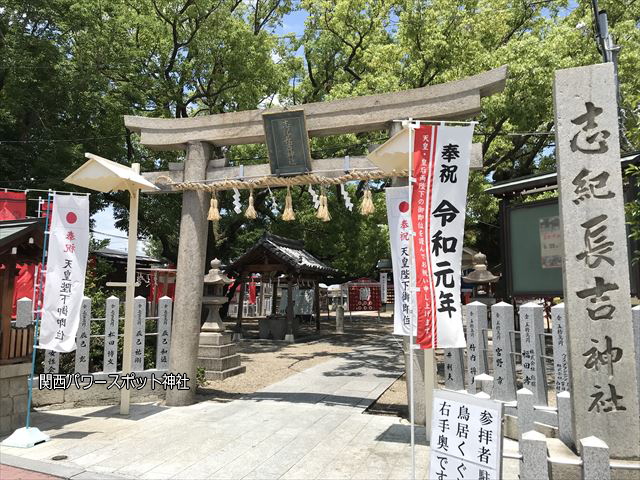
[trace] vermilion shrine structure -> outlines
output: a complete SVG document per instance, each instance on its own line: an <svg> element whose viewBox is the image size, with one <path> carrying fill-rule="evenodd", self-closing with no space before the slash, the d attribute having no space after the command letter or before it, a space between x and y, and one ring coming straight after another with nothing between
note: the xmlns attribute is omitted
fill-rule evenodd
<svg viewBox="0 0 640 480"><path fill-rule="evenodd" d="M384 130L394 133L401 127L394 120L407 118L449 121L469 119L481 111L481 99L503 90L508 69L504 66L453 82L399 92L366 96L300 105L295 107L304 110L309 137ZM144 173L145 178L156 183L164 192L179 191L159 181L160 177L171 182L210 182L218 180L266 176L270 174L269 164L246 166L227 166L225 159L211 159L211 146L225 146L265 142L262 115L275 110L252 110L200 117L177 119L165 119L129 116L124 117L125 125L129 130L139 133L141 144L155 150L186 150L186 162L177 170ZM195 380L199 338L207 237L207 213L211 193L203 190L187 190L183 191L173 330L171 338L170 372L185 374ZM311 161L312 172L328 177L344 175L344 158L330 158ZM190 404L194 401L195 387L188 390L168 390L167 405L177 406ZM350 157L349 170L370 169L375 167L366 157ZM482 166L481 144L474 144L471 166L477 168Z"/></svg>

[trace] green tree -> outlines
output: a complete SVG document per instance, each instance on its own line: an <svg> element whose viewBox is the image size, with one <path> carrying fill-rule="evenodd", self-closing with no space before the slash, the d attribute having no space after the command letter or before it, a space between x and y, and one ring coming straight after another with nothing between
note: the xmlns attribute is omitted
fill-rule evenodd
<svg viewBox="0 0 640 480"><path fill-rule="evenodd" d="M602 61L593 38L593 17L590 1L432 0L139 0L5 0L0 10L0 163L4 186L61 188L61 179L82 163L85 150L125 163L140 161L144 170L166 168L168 162L182 159L181 152L152 152L139 145L136 136L123 129L122 114L177 118L257 108L278 103L289 105L426 86L451 81L506 64L510 73L504 93L484 99L475 140L484 144L485 172L472 175L467 222L467 245L495 250L497 204L482 193L489 181L554 169L553 136L543 133L553 130L551 94L553 70ZM384 223L383 184L373 185L378 212L369 220L344 211L333 189L328 194L334 220L326 225L315 218L307 195L295 189L294 200L300 221L287 225L265 207L266 191L255 192L259 218L253 221L226 211L209 252L227 260L243 251L264 229L301 238L337 266L355 274L370 272L374 257L385 255L386 239L379 240L378 225ZM612 35L622 47L619 65L627 149L640 143L639 111L640 93L640 3L633 0L600 0L601 8L607 8ZM140 211L140 233L153 238L163 256L175 261L177 254L180 195L145 196ZM314 158L366 153L366 144L383 142L385 132L311 139ZM215 154L245 164L265 161L264 145L215 148ZM274 34L286 14L299 7L309 12L302 38ZM114 202L120 226L127 228L127 194L91 195L93 211ZM220 194L221 206L230 207L230 193ZM360 199L364 184L348 187ZM281 204L284 192L276 192ZM363 231L356 236L354 224Z"/></svg>

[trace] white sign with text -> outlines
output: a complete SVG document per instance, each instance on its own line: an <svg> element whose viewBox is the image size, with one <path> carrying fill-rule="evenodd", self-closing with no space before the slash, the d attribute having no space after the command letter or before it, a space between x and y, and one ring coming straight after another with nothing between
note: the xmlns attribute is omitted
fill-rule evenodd
<svg viewBox="0 0 640 480"><path fill-rule="evenodd" d="M460 392L435 389L433 395L433 405L431 435L430 479L451 479L496 480L501 478L502 452L502 403Z"/></svg>

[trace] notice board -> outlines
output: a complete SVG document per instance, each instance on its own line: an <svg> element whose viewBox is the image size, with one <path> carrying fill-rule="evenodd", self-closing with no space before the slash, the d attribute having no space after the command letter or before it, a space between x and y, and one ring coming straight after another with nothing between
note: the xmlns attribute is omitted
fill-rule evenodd
<svg viewBox="0 0 640 480"><path fill-rule="evenodd" d="M507 275L508 286L511 296L563 296L562 269L562 238L559 226L559 209L557 198L507 207L506 217ZM632 295L638 295L640 280L640 263L632 263L632 255L629 255L629 264ZM640 247L628 237L628 251L632 252ZM632 201L626 197L625 201Z"/></svg>
<svg viewBox="0 0 640 480"><path fill-rule="evenodd" d="M562 238L559 226L559 210L557 199L548 201L534 202L509 207L508 216L508 224L509 273L512 295L526 295L561 296L563 288L562 277Z"/></svg>

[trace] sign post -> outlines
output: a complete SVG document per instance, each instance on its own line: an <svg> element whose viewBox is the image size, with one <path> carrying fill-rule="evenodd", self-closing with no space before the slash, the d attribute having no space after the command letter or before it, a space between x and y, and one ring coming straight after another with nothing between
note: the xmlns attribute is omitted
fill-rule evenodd
<svg viewBox="0 0 640 480"><path fill-rule="evenodd" d="M122 374L124 376L131 374L132 356L132 347L135 284L135 272L137 243L138 202L141 189L153 190L158 188L139 175L140 168L138 163L133 163L130 168L87 152L84 156L90 159L66 178L65 182L70 183L94 190L105 192L123 190L129 190L130 197L127 266L127 275L125 283L113 282L110 286L126 286L125 321ZM124 387L121 391L120 414L129 415L130 397L130 390Z"/></svg>

